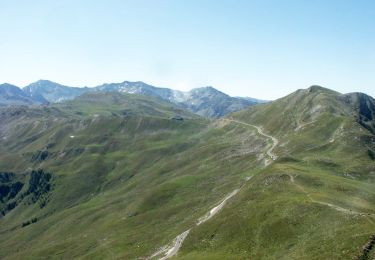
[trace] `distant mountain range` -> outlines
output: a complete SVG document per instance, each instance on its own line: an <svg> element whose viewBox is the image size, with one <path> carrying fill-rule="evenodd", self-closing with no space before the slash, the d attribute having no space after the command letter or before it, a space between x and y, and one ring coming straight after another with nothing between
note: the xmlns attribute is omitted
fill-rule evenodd
<svg viewBox="0 0 375 260"><path fill-rule="evenodd" d="M117 92L134 94L138 94L155 97L168 101L177 105L182 108L186 109L202 116L213 118L217 118L232 112L238 111L255 104L267 102L266 101L245 97L232 97L212 87L208 87L196 88L186 92L165 88L161 88L150 85L140 81L136 82L125 81L121 83L113 83L100 85L92 88L86 87L82 88L66 86L47 80L40 80L27 86L22 89L16 86L8 84L4 84L0 85L0 106L19 105L36 105L62 102L68 100L74 99L84 93L91 92Z"/></svg>

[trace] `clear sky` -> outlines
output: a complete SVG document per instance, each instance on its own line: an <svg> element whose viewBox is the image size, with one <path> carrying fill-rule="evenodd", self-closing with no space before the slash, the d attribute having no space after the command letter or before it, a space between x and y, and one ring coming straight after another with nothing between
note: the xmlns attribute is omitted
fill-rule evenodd
<svg viewBox="0 0 375 260"><path fill-rule="evenodd" d="M265 99L274 99L285 95L297 89L316 84L342 92L362 91L375 97L375 1L370 0L222 0L60 0L0 0L0 82L8 82L22 87L39 79L46 79L72 86L95 86L105 82L142 81L157 86L186 90L209 85L234 96L248 96Z"/></svg>

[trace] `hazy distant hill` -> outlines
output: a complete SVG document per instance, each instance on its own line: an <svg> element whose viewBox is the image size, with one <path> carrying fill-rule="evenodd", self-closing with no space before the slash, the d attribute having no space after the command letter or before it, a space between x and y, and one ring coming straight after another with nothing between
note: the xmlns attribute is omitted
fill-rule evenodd
<svg viewBox="0 0 375 260"><path fill-rule="evenodd" d="M15 86L8 84L1 84L0 87L0 106L19 105L31 105L37 103L37 102L19 88Z"/></svg>
<svg viewBox="0 0 375 260"><path fill-rule="evenodd" d="M179 91L166 88L159 88L140 82L130 82L126 81L122 83L108 84L96 87L95 90L100 91L115 91L140 94L158 97L176 104L193 112L203 116L216 118L235 111L238 111L251 105L257 104L257 102L253 100L231 97L228 95L219 91L212 87L195 88L187 92Z"/></svg>
<svg viewBox="0 0 375 260"><path fill-rule="evenodd" d="M50 102L51 103L61 102L66 100L70 100L75 98L83 93L87 92L89 88L81 88L64 86L57 83L46 80L40 80L33 83L23 88L23 91L29 95L33 99L42 103Z"/></svg>

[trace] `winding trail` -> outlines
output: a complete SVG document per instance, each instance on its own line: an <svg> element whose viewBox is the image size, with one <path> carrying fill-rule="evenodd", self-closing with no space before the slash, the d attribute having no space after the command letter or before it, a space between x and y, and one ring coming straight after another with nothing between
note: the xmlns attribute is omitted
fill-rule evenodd
<svg viewBox="0 0 375 260"><path fill-rule="evenodd" d="M302 123L300 121L300 119L297 123L297 127L293 130L297 132L298 131L308 125L315 123L317 120L314 120L310 122Z"/></svg>
<svg viewBox="0 0 375 260"><path fill-rule="evenodd" d="M269 139L271 139L272 143L272 145L266 152L266 153L272 160L276 160L278 158L276 154L273 153L274 148L278 145L279 142L278 139L270 135L264 133L262 129L258 126L246 123L241 121L230 119L224 119L235 123L236 123L252 127L256 129L258 133L259 134Z"/></svg>
<svg viewBox="0 0 375 260"><path fill-rule="evenodd" d="M182 245L184 241L188 235L191 229L191 228L176 236L171 243L162 247L157 251L145 259L151 259L155 258L159 256L159 260L165 260L172 257L177 254ZM234 190L225 197L218 205L214 207L208 212L203 216L199 218L195 226L199 226L207 221L217 214L225 205L227 201L238 193L244 185L244 184L239 188ZM269 159L275 160L277 159L277 155L273 153L274 148L278 145L278 139L270 135L265 134L259 126L254 125L239 121L231 119L224 119L224 120L240 124L254 128L257 130L258 134L263 136L271 140L272 144L270 148L265 153L271 158ZM250 180L252 176L245 177L245 183ZM267 165L270 163L266 163L266 167Z"/></svg>

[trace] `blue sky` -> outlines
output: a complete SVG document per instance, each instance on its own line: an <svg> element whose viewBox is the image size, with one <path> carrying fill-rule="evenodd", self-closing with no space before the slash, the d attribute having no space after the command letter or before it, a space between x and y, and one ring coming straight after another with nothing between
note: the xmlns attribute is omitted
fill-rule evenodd
<svg viewBox="0 0 375 260"><path fill-rule="evenodd" d="M22 86L40 79L47 79L71 86L94 86L105 82L142 81L158 86L184 90L209 85L234 96L248 96L266 99L274 99L285 95L297 89L316 84L342 92L362 91L375 97L375 1L356 0L263 0L259 1L253 0L136 0L132 1L108 0L62 0L58 1L38 0L0 0L0 81Z"/></svg>

